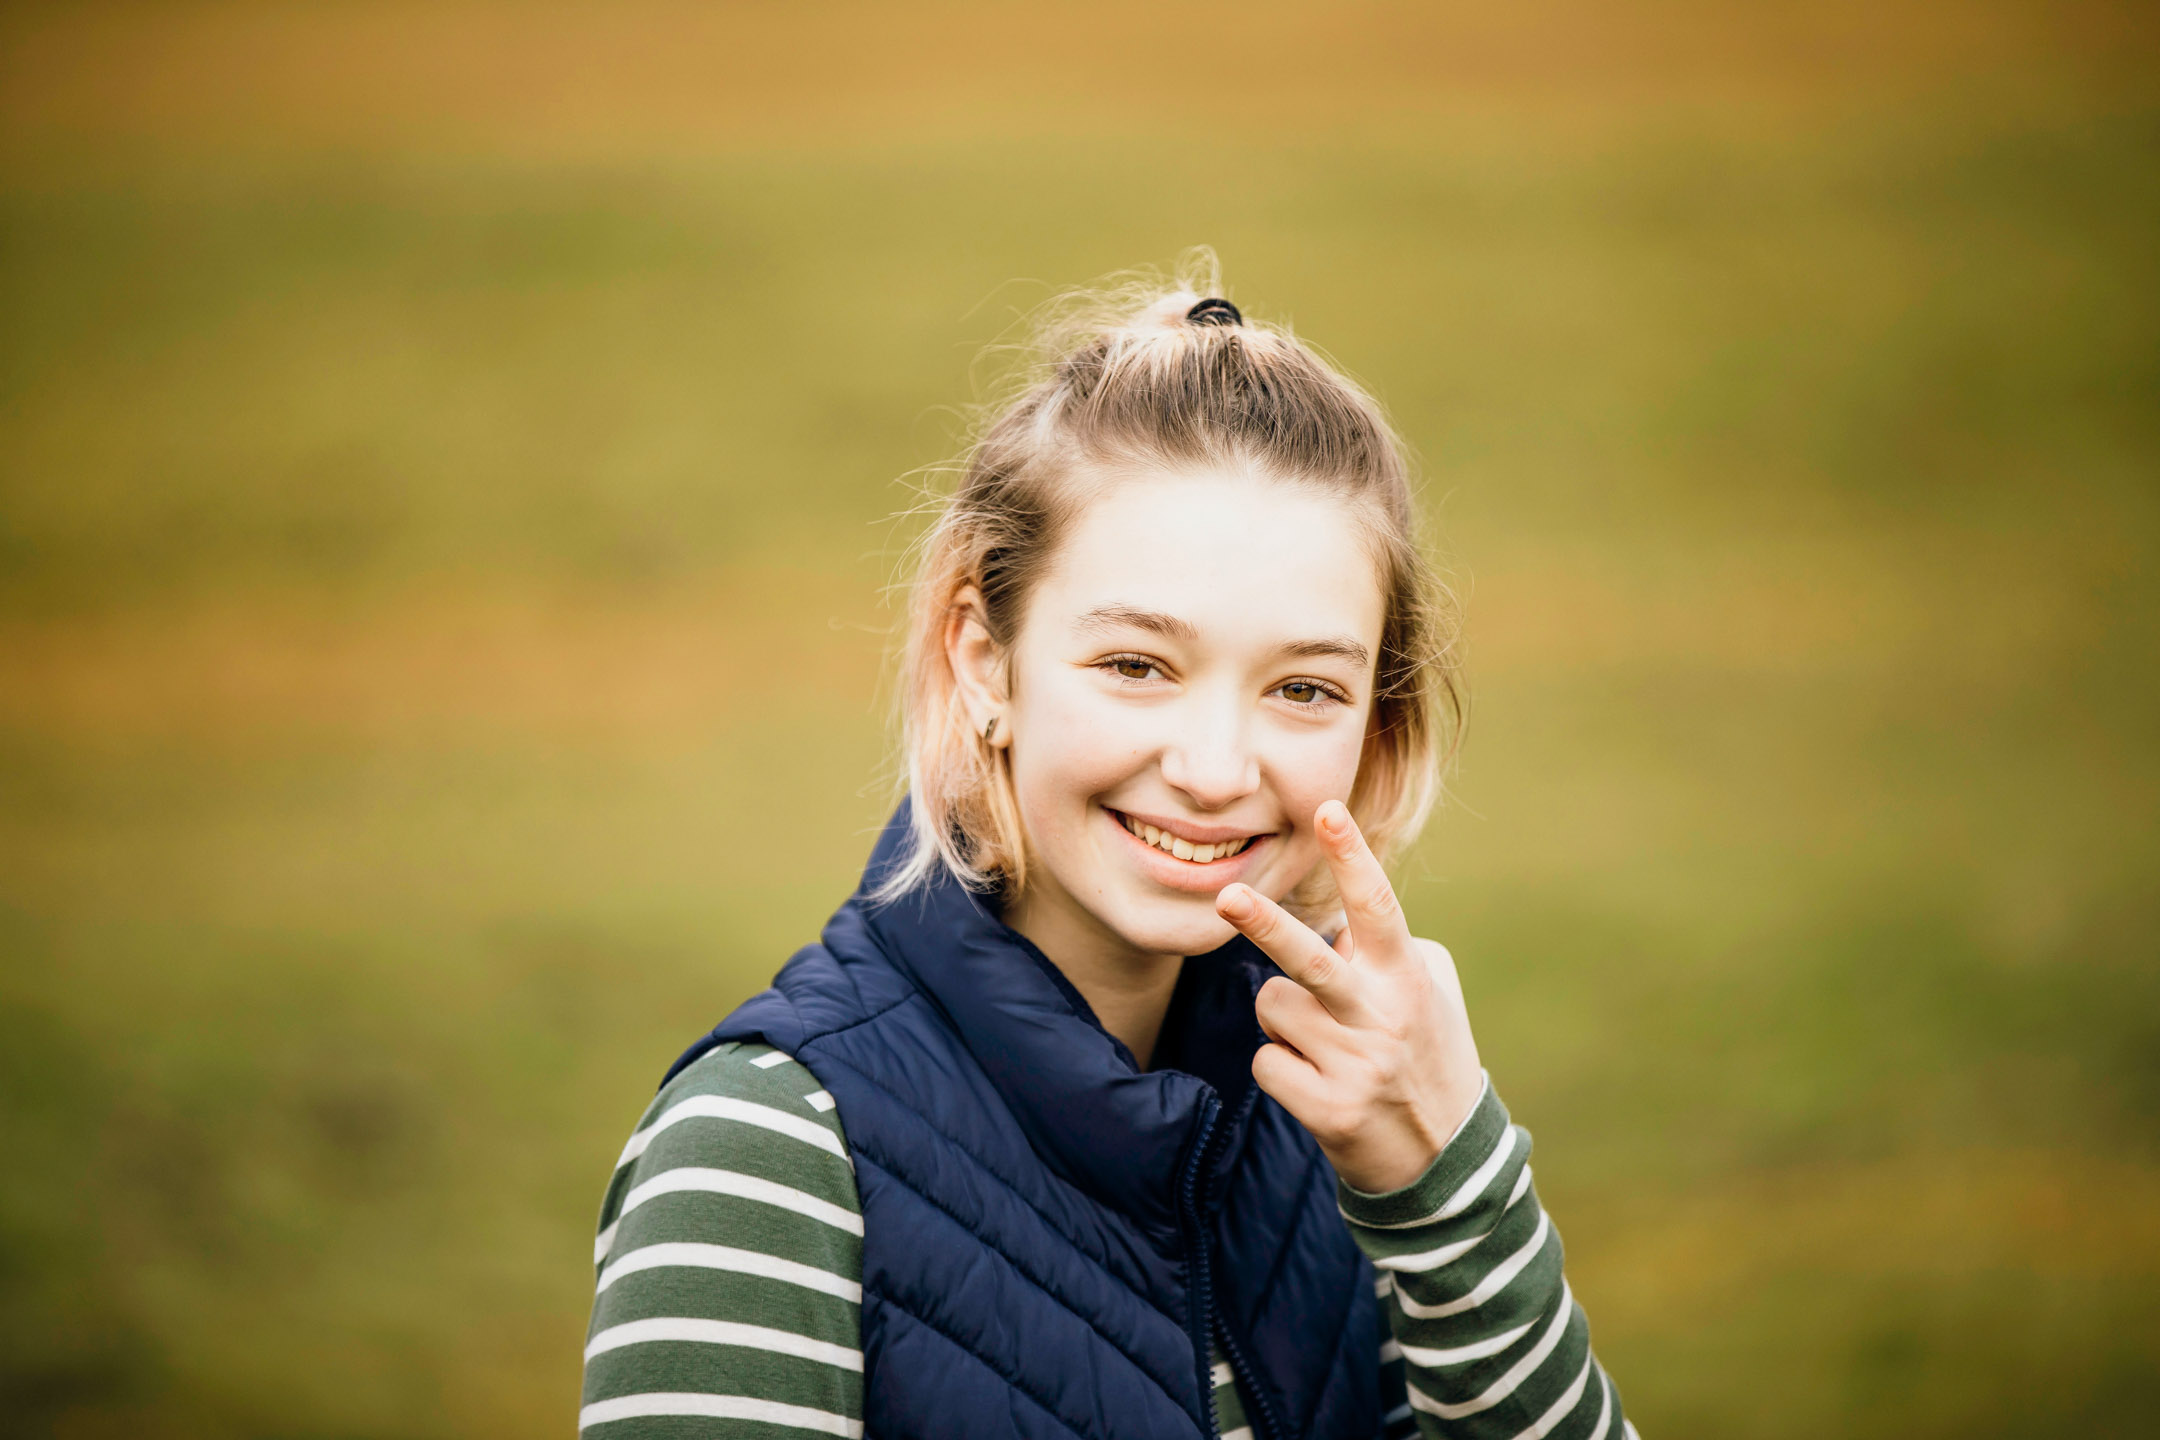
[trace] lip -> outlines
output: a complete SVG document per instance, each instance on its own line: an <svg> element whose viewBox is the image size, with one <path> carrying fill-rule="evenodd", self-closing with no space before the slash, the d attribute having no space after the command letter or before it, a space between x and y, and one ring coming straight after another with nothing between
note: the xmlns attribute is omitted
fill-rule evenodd
<svg viewBox="0 0 2160 1440"><path fill-rule="evenodd" d="M1219 826L1197 826L1186 820L1165 826L1159 818L1100 806L1104 821L1132 851L1136 865L1147 877L1166 888L1198 895L1211 895L1249 875L1277 835ZM1183 860L1150 844L1128 830L1119 815L1126 815L1197 843L1216 843L1253 836L1252 842L1236 855L1204 863Z"/></svg>
<svg viewBox="0 0 2160 1440"><path fill-rule="evenodd" d="M1258 838L1270 833L1224 825L1202 825L1186 819L1174 819L1104 806L1114 818L1119 815L1153 826L1194 844L1217 844L1244 839L1249 836Z"/></svg>

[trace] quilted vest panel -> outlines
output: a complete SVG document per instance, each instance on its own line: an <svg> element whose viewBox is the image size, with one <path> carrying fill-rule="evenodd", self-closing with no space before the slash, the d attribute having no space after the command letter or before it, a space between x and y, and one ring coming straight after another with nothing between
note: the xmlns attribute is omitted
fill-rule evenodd
<svg viewBox="0 0 2160 1440"><path fill-rule="evenodd" d="M1142 1072L1047 958L950 877L881 907L864 898L899 852L907 815L904 805L875 850L862 887L774 981L684 1054L669 1076L719 1042L760 1039L798 1058L834 1097L852 1153L865 1220L863 1330L867 1432L876 1440L946 1437L1211 1437L1210 1339L1233 1363L1260 1440L1369 1440L1380 1433L1378 1350L1385 1333L1369 1268L1334 1209L1334 1174L1307 1133L1249 1080L1250 1056L1261 1042L1252 998L1273 967L1244 940L1186 963L1152 1070Z"/></svg>

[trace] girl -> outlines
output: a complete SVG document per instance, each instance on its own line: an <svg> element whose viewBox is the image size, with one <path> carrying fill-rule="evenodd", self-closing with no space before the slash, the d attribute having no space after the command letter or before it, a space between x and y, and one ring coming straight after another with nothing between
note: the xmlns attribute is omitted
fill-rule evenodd
<svg viewBox="0 0 2160 1440"><path fill-rule="evenodd" d="M1246 322L1230 302L1181 289L1085 326L982 434L926 542L912 597L902 691L908 794L876 846L859 890L778 977L678 1060L624 1151L603 1205L581 1427L603 1440L690 1436L1369 1437L1633 1437L1562 1275L1561 1246L1530 1185L1529 1144L1484 1079L1449 953L1409 933L1382 864L1419 830L1458 718L1447 611L1417 548L1403 451L1373 400L1284 331Z"/></svg>

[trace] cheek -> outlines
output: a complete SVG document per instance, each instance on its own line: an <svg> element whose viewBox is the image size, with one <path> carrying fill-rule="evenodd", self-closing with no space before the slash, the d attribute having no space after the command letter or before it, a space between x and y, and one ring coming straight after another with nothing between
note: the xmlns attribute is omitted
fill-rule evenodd
<svg viewBox="0 0 2160 1440"><path fill-rule="evenodd" d="M1312 822L1320 805L1330 799L1347 801L1355 784L1363 747L1364 721L1362 715L1356 723L1346 723L1341 729L1287 736L1274 747L1268 765L1271 786L1287 820L1294 827L1282 854L1284 890L1324 858Z"/></svg>
<svg viewBox="0 0 2160 1440"><path fill-rule="evenodd" d="M1060 823L1142 766L1151 752L1131 707L1108 704L1083 686L1036 687L1028 702L1016 707L1012 756L1014 780L1024 815L1032 825Z"/></svg>
<svg viewBox="0 0 2160 1440"><path fill-rule="evenodd" d="M1356 780L1363 747L1365 716L1361 715L1324 729L1284 735L1274 747L1270 769L1273 785L1288 811L1300 824L1309 824L1318 805L1329 799L1347 800Z"/></svg>

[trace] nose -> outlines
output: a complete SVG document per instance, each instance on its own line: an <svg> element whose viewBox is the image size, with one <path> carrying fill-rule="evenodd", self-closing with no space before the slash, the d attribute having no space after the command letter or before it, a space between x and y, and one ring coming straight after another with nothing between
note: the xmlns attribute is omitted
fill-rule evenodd
<svg viewBox="0 0 2160 1440"><path fill-rule="evenodd" d="M1198 810L1219 810L1254 792L1259 786L1259 764L1248 743L1243 715L1233 702L1190 706L1180 718L1179 732L1162 754L1161 771L1167 783L1184 794Z"/></svg>

